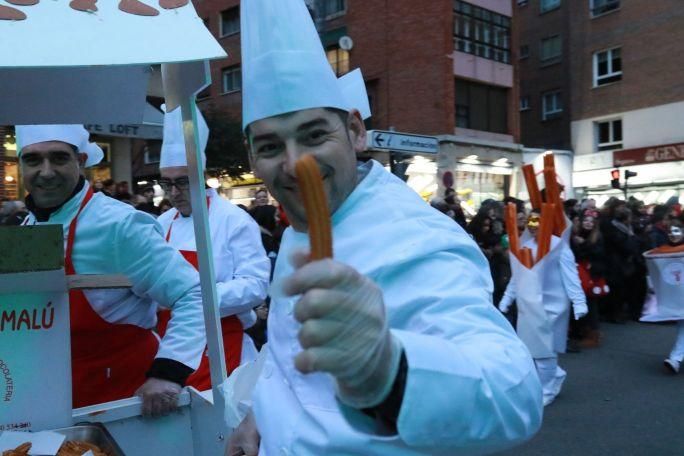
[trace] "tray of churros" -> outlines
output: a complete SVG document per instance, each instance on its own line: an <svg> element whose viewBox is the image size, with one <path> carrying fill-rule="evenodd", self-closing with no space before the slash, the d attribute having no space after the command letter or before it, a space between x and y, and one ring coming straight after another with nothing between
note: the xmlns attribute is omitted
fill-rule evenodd
<svg viewBox="0 0 684 456"><path fill-rule="evenodd" d="M125 456L123 452L105 428L104 426L96 424L87 424L67 428L57 429L51 432L63 435L65 439L55 456ZM30 442L25 442L13 449L4 451L0 454L3 456L27 456L34 453Z"/></svg>

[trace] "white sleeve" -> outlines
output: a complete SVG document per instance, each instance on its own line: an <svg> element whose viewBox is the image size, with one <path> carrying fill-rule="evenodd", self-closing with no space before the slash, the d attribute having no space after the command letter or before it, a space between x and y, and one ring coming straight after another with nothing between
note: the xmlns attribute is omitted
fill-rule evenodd
<svg viewBox="0 0 684 456"><path fill-rule="evenodd" d="M171 317L165 336L162 340L156 358L165 358L179 362L195 370L199 365L206 341L199 276L195 270L182 256L178 251L165 242L160 225L149 215L136 211L127 217L124 223L119 224L114 244L117 248L114 256L118 269L132 281L132 290L136 295L149 298L172 310Z"/></svg>
<svg viewBox="0 0 684 456"><path fill-rule="evenodd" d="M436 453L440 451L450 454L481 454L503 450L530 438L540 428L542 415L541 388L530 353L506 320L493 306L491 300L491 279L487 262L474 246L463 251L442 251L408 264L401 264L384 271L378 281L382 286L392 332L402 343L408 363L405 391L397 423L398 439L410 447L424 448ZM350 414L349 410L343 409L349 423L364 432L357 424L364 420L360 413Z"/></svg>
<svg viewBox="0 0 684 456"><path fill-rule="evenodd" d="M270 262L263 248L258 225L251 218L240 221L236 228L228 233L229 238L225 244L233 261L233 268L232 279L217 283L218 298L220 303L220 312L222 317L233 315L248 311L261 304L266 297L270 275Z"/></svg>
<svg viewBox="0 0 684 456"><path fill-rule="evenodd" d="M513 302L516 298L516 291L515 293L516 285L516 278L512 267L511 276L498 307L503 312L507 312Z"/></svg>
<svg viewBox="0 0 684 456"><path fill-rule="evenodd" d="M586 296L582 288L575 258L573 253L568 243L564 242L562 248L559 264L561 271L563 285L568 296L574 306L586 306Z"/></svg>

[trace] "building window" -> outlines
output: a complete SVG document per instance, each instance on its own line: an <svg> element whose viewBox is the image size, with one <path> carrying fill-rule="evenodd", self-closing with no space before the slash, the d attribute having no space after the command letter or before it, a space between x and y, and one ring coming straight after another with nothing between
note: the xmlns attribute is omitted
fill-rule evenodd
<svg viewBox="0 0 684 456"><path fill-rule="evenodd" d="M454 23L454 32L455 48L459 51L504 63L510 64L510 51L511 21L510 17L504 16L459 0L454 3L455 14Z"/></svg>
<svg viewBox="0 0 684 456"><path fill-rule="evenodd" d="M230 35L239 33L240 29L240 14L239 7L235 7L221 12L221 19L220 36L223 37Z"/></svg>
<svg viewBox="0 0 684 456"><path fill-rule="evenodd" d="M337 45L332 47L328 48L326 52L328 60L337 76L343 75L349 72L350 68L349 52L338 47Z"/></svg>
<svg viewBox="0 0 684 456"><path fill-rule="evenodd" d="M540 13L544 13L560 7L561 3L561 0L540 0Z"/></svg>
<svg viewBox="0 0 684 456"><path fill-rule="evenodd" d="M553 91L542 94L542 119L545 120L551 119L559 116L563 112L563 108L561 95L561 91Z"/></svg>
<svg viewBox="0 0 684 456"><path fill-rule="evenodd" d="M144 147L144 164L152 164L159 163L160 161L161 147L157 146L158 147L151 147L147 143Z"/></svg>
<svg viewBox="0 0 684 456"><path fill-rule="evenodd" d="M524 96L520 97L520 111L530 110L530 97L528 96Z"/></svg>
<svg viewBox="0 0 684 456"><path fill-rule="evenodd" d="M325 15L326 17L339 15L346 12L346 0L324 0L323 2Z"/></svg>
<svg viewBox="0 0 684 456"><path fill-rule="evenodd" d="M594 88L596 87L622 80L621 52L621 48L615 48L594 53L593 58Z"/></svg>
<svg viewBox="0 0 684 456"><path fill-rule="evenodd" d="M460 128L466 128L483 131L506 134L508 133L508 89L477 83L461 79L455 79L456 115L456 126Z"/></svg>
<svg viewBox="0 0 684 456"><path fill-rule="evenodd" d="M619 149L623 149L622 120L620 119L608 120L610 121L595 122L595 126L597 142L597 147L598 151L606 151Z"/></svg>
<svg viewBox="0 0 684 456"><path fill-rule="evenodd" d="M546 65L560 61L562 53L562 44L560 35L558 35L542 39L540 49L540 60L543 65Z"/></svg>
<svg viewBox="0 0 684 456"><path fill-rule="evenodd" d="M241 69L239 65L227 68L222 71L222 93L229 93L241 90L242 78L241 73Z"/></svg>
<svg viewBox="0 0 684 456"><path fill-rule="evenodd" d="M521 59L525 59L529 57L529 51L530 53L529 45L521 45L519 51L519 58Z"/></svg>
<svg viewBox="0 0 684 456"><path fill-rule="evenodd" d="M590 0L590 8L592 17L599 16L618 9L620 8L620 0Z"/></svg>
<svg viewBox="0 0 684 456"><path fill-rule="evenodd" d="M528 4L528 0L517 0L517 5L520 6L526 6Z"/></svg>

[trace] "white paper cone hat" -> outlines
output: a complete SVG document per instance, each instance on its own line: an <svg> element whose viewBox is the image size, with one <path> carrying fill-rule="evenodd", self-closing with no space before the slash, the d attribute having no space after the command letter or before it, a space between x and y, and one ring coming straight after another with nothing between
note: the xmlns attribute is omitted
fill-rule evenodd
<svg viewBox="0 0 684 456"><path fill-rule="evenodd" d="M80 153L88 155L84 167L90 167L98 164L104 156L102 149L94 143L89 143L89 132L81 125L17 125L16 130L18 154L20 156L23 149L28 146L42 142L55 141L63 142L71 145L77 148Z"/></svg>
<svg viewBox="0 0 684 456"><path fill-rule="evenodd" d="M362 73L360 69L357 69L346 74L338 79L338 83L347 103L347 111L354 109L358 110L364 120L368 119L372 115L366 88Z"/></svg>
<svg viewBox="0 0 684 456"><path fill-rule="evenodd" d="M325 53L310 14L303 0L241 0L241 36L243 87L243 129L255 121L295 111L316 108L335 108L348 111L348 104Z"/></svg>
<svg viewBox="0 0 684 456"><path fill-rule="evenodd" d="M170 112L165 113L164 122L163 140L160 159L160 169L174 167L187 166L185 142L183 131L181 108L180 106ZM206 167L206 159L205 150L208 142L209 134L209 130L205 120L197 106L195 106L199 139L202 160L201 164L203 171ZM164 105L161 109L165 110Z"/></svg>

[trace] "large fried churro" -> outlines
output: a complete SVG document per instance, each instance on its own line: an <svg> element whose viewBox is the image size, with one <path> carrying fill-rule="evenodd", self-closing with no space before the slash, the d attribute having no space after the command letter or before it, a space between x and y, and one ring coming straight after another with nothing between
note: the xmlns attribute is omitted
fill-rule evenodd
<svg viewBox="0 0 684 456"><path fill-rule="evenodd" d="M332 258L333 253L332 244L332 233L330 213L321 175L316 161L311 155L304 155L295 163L295 170L306 213L311 247L311 260L320 260L326 258Z"/></svg>
<svg viewBox="0 0 684 456"><path fill-rule="evenodd" d="M14 449L5 451L2 452L2 456L28 456L30 450L32 446L32 444L28 442L27 442L20 445Z"/></svg>
<svg viewBox="0 0 684 456"><path fill-rule="evenodd" d="M537 262L541 261L550 251L551 239L555 224L555 205L553 204L543 203L541 212L540 225L537 235L538 236L537 241L538 245L537 254Z"/></svg>
<svg viewBox="0 0 684 456"><path fill-rule="evenodd" d="M526 184L531 204L533 209L537 210L541 209L542 199L538 186L533 165L531 164L527 164L522 167L522 169Z"/></svg>
<svg viewBox="0 0 684 456"><path fill-rule="evenodd" d="M515 203L508 203L505 209L505 222L506 228L509 238L509 248L511 253L519 259L520 259L519 251L520 247L520 242L517 224L517 209Z"/></svg>

